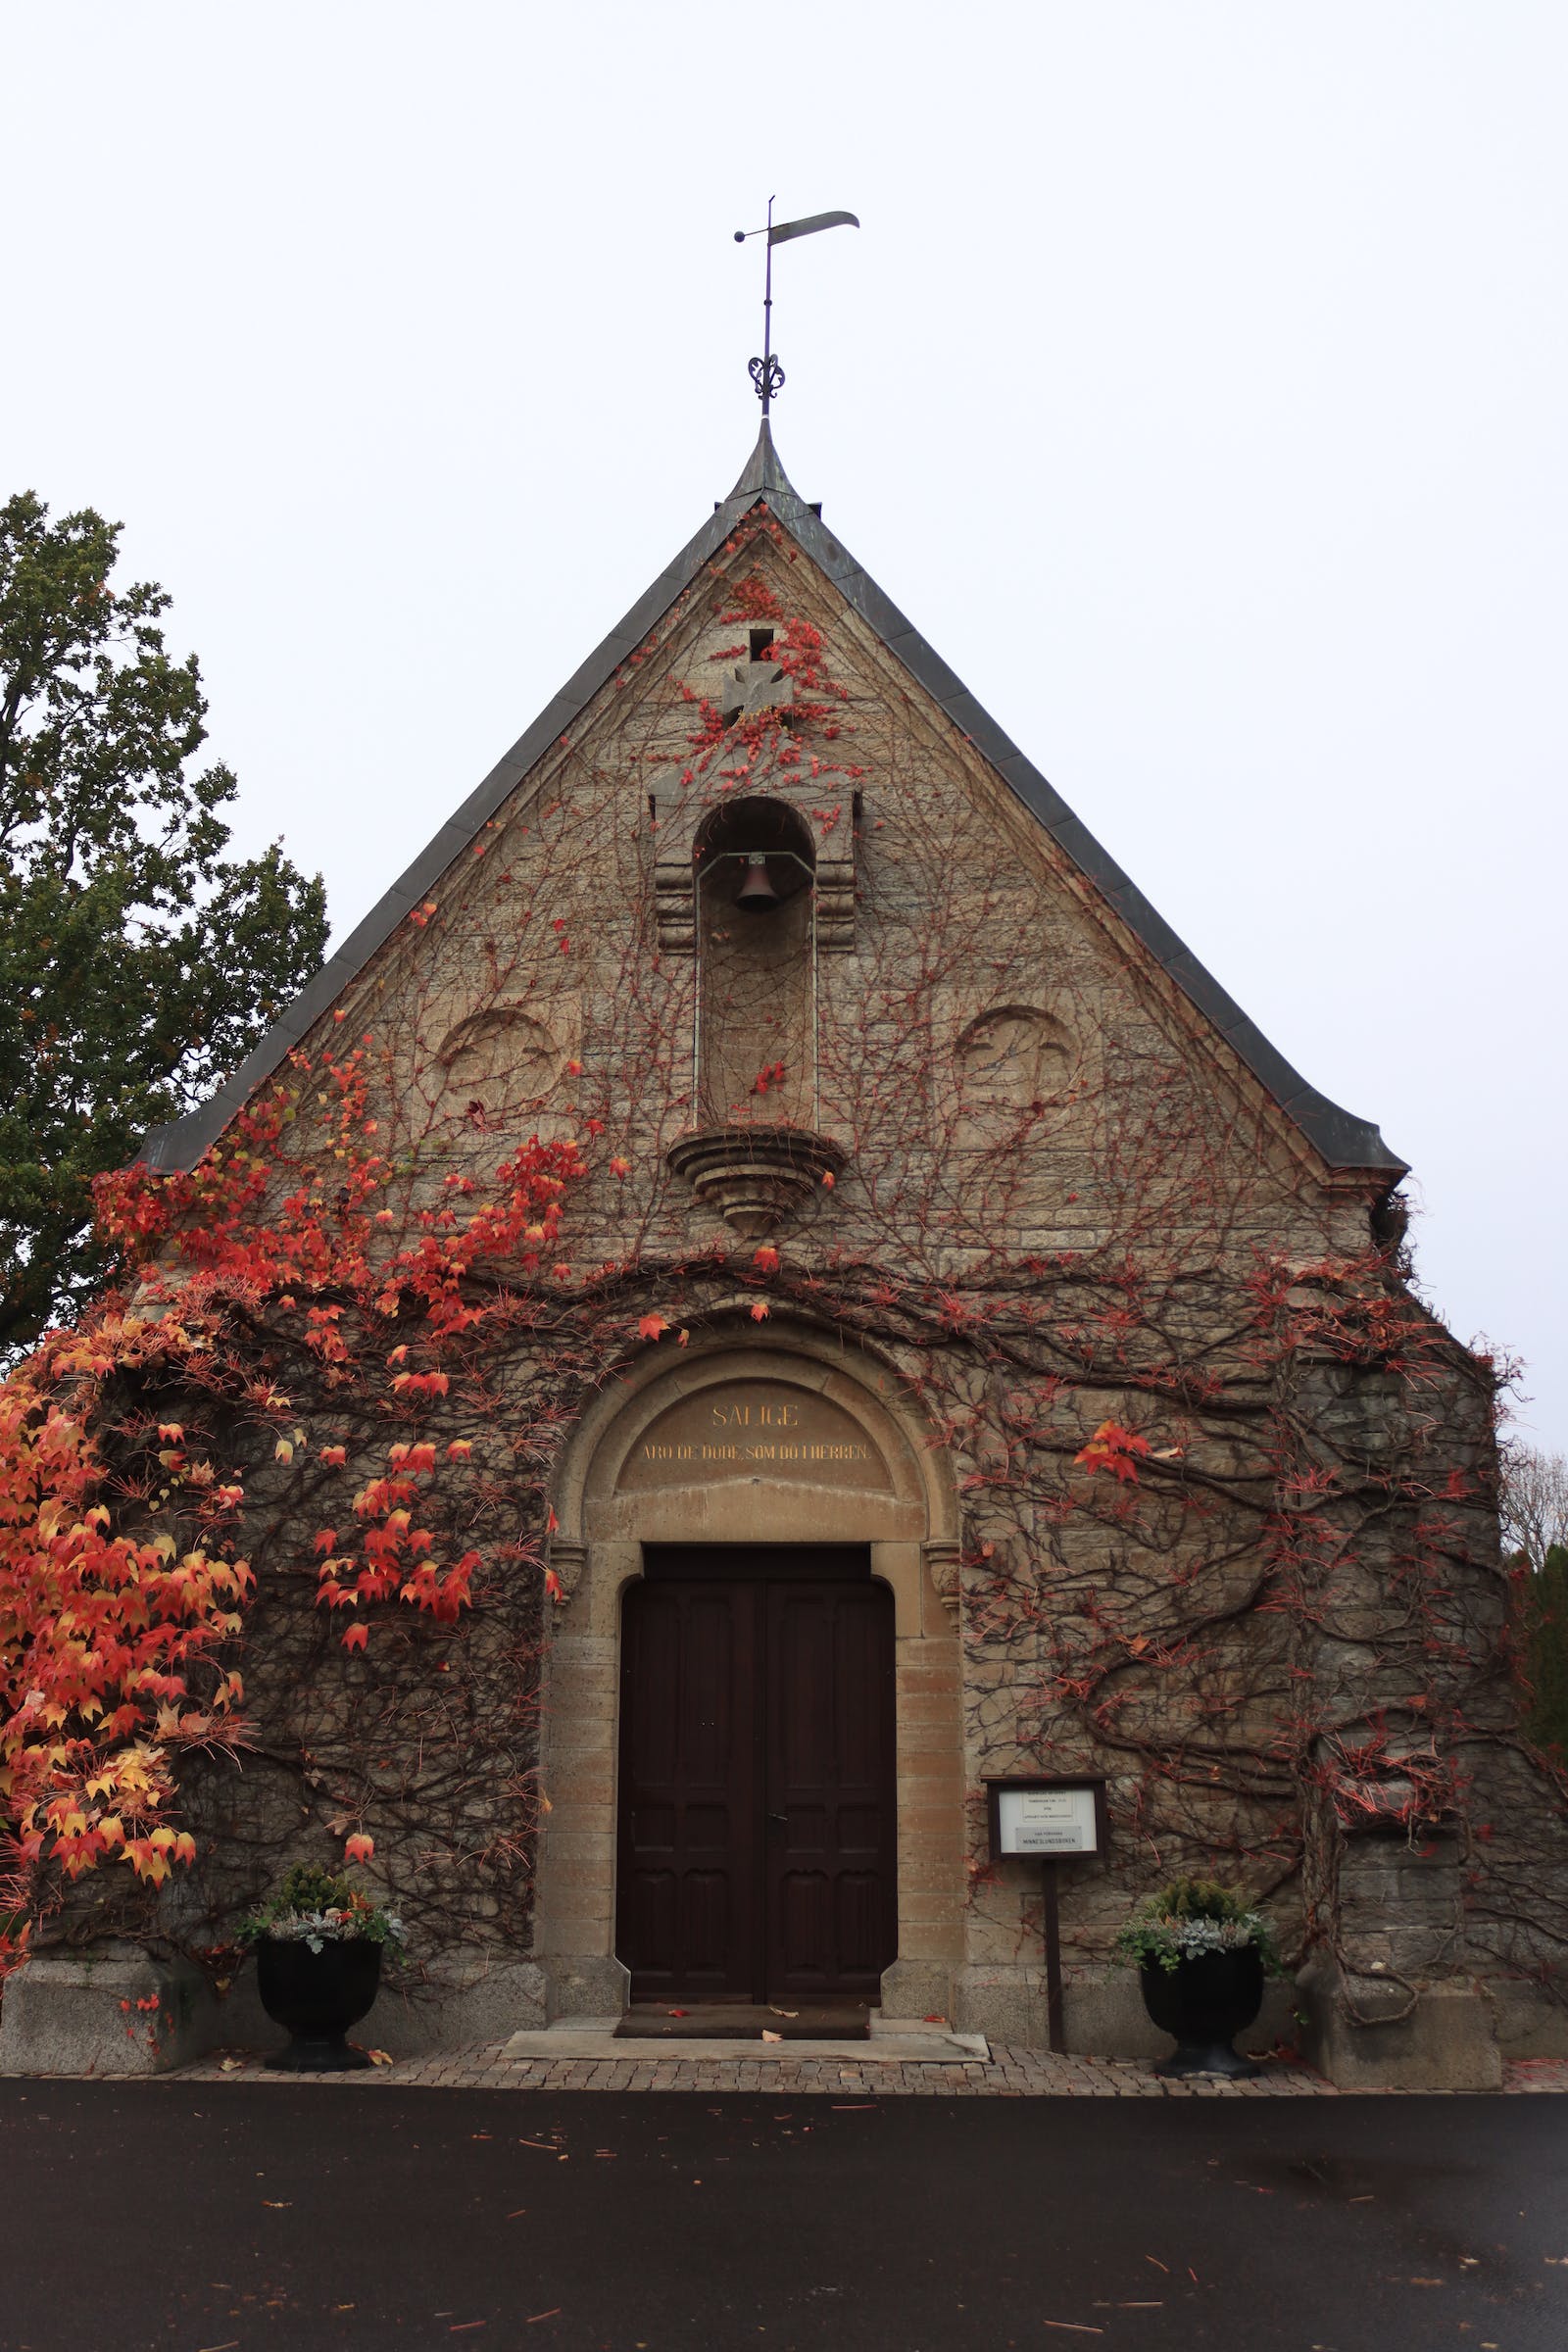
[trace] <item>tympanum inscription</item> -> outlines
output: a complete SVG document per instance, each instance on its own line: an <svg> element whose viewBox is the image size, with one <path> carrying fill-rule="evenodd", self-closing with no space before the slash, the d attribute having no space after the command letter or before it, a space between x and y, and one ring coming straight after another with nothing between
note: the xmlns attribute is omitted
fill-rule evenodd
<svg viewBox="0 0 1568 2352"><path fill-rule="evenodd" d="M767 1381L739 1381L706 1389L667 1407L638 1439L621 1469L618 1483L622 1491L708 1484L728 1479L780 1479L795 1484L882 1492L892 1489L887 1467L863 1427L847 1412L817 1393Z"/></svg>

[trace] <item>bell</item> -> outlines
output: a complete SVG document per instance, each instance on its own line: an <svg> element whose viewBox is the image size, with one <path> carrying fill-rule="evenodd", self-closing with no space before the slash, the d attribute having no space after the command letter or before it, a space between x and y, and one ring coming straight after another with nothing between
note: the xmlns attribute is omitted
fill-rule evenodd
<svg viewBox="0 0 1568 2352"><path fill-rule="evenodd" d="M768 876L766 853L750 853L745 856L743 881L736 903L738 908L753 912L769 911L779 905L779 894Z"/></svg>

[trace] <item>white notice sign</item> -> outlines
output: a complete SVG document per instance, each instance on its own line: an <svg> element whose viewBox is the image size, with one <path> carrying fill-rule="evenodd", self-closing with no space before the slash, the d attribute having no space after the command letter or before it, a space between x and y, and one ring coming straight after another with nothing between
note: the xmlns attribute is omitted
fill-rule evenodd
<svg viewBox="0 0 1568 2352"><path fill-rule="evenodd" d="M1000 1842L1002 1854L1054 1854L1093 1853L1098 1851L1095 1791L1091 1788L1003 1789L998 1792Z"/></svg>

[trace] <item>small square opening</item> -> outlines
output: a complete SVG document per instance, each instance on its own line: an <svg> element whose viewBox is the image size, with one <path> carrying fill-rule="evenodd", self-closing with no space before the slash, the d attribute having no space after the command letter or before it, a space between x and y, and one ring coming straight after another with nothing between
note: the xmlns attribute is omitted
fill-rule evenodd
<svg viewBox="0 0 1568 2352"><path fill-rule="evenodd" d="M749 632L750 659L753 663L763 662L770 657L775 633L771 627L752 627Z"/></svg>

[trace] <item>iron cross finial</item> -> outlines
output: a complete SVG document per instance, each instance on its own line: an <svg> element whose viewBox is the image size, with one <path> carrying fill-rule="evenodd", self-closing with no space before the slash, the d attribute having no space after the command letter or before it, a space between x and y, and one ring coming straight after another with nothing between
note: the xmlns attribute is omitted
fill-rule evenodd
<svg viewBox="0 0 1568 2352"><path fill-rule="evenodd" d="M772 217L775 197L769 196L766 225L759 230L734 232L736 243L744 243L750 236L766 236L766 259L764 280L764 348L761 356L750 359L749 373L760 401L764 419L768 417L772 399L786 381L783 367L771 348L771 257L775 245L838 225L860 226L858 218L845 210L833 211L775 225Z"/></svg>

